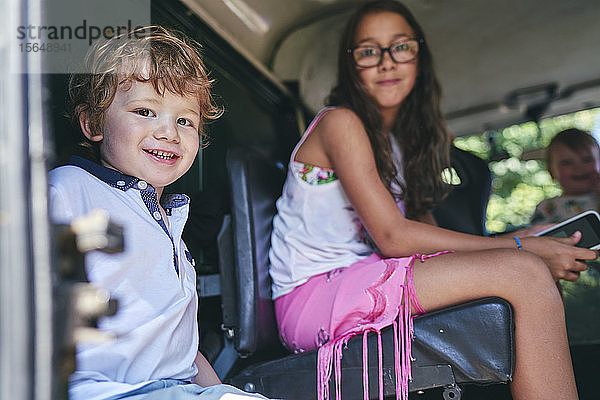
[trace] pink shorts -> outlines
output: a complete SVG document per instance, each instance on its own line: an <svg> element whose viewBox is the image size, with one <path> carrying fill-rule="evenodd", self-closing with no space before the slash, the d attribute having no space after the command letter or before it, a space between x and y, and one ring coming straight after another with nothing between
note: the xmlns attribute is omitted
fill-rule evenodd
<svg viewBox="0 0 600 400"><path fill-rule="evenodd" d="M379 255L374 254L347 267L337 269L310 278L307 282L275 300L275 311L282 341L294 352L302 352L319 348L318 369L318 396L320 400L329 398L328 384L332 371L331 364L335 362L336 378L336 395L339 391L339 369L343 346L353 335L362 334L365 341L367 332L379 332L385 327L393 325L397 336L396 363L397 367L396 376L400 378L397 388L398 395L407 398L410 375L410 347L412 335L412 321L411 308L420 314L425 312L421 307L416 297L412 272L415 259L422 260L441 253L430 255L415 255L411 257L383 259ZM363 346L363 378L368 380L366 358L366 346ZM383 389L380 364L380 394Z"/></svg>

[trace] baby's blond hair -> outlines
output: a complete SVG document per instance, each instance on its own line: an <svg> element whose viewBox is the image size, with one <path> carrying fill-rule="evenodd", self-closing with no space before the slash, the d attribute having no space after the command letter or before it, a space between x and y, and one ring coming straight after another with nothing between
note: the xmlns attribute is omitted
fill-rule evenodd
<svg viewBox="0 0 600 400"><path fill-rule="evenodd" d="M600 146L593 136L586 132L575 128L570 128L562 131L553 137L546 149L545 158L547 168L550 169L553 160L555 148L559 145L563 145L565 146L574 152L578 152L584 149L588 149L591 151L595 151L597 155L600 155Z"/></svg>

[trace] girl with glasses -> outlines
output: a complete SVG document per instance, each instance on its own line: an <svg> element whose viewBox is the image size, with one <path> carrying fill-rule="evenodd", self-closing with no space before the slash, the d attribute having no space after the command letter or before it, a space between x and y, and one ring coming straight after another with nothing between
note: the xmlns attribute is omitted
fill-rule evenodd
<svg viewBox="0 0 600 400"><path fill-rule="evenodd" d="M409 10L398 2L387 0L366 3L350 18L342 38L338 62L338 83L330 94L329 105L316 116L292 154L288 174L274 222L270 260L277 319L283 342L295 352L319 348L318 371L319 397L324 398L333 360L343 354L343 344L352 336L394 325L403 344L399 387L403 398L407 399L412 315L491 295L504 298L512 304L515 313L516 363L511 390L515 399L577 399L577 395L566 334L563 305L554 281L561 279L574 280L586 266L582 260L596 259L596 252L574 247L580 238L579 232L569 238L489 238L453 232L436 227L430 210L445 196L446 188L440 176L449 165L450 139L440 109L440 90L424 33Z"/></svg>

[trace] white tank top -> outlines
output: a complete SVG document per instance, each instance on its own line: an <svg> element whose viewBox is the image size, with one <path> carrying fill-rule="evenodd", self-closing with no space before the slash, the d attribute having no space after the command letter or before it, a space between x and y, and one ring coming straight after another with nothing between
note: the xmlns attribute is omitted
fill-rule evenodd
<svg viewBox="0 0 600 400"><path fill-rule="evenodd" d="M346 195L338 179L322 185L312 185L300 178L292 169L296 153L323 115L333 108L326 108L317 115L292 153L283 192L276 204L278 212L274 219L270 253L270 272L273 282L273 299L288 293L298 286L307 281L310 277L349 265L372 254L374 250L364 241L365 233L359 217Z"/></svg>

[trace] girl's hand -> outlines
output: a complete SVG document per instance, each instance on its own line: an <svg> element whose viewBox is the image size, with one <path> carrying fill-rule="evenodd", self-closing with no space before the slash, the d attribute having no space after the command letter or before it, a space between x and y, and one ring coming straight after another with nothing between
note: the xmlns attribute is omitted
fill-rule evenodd
<svg viewBox="0 0 600 400"><path fill-rule="evenodd" d="M542 258L546 263L555 281L561 280L576 281L579 277L580 272L587 270L587 265L585 261L591 261L597 259L597 252L592 250L576 247L574 246L581 240L581 232L577 231L571 236L567 238L545 237L528 237L521 239L523 244L523 249L534 253Z"/></svg>

